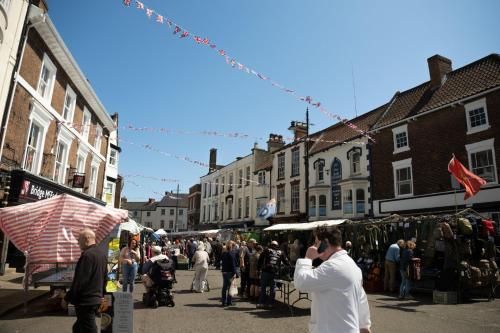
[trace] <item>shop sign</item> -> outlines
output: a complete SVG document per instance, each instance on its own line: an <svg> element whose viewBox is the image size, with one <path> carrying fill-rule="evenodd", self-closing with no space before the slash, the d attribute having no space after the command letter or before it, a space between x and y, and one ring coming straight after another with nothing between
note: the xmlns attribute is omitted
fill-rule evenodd
<svg viewBox="0 0 500 333"><path fill-rule="evenodd" d="M85 183L85 175L83 174L74 174L73 177L73 188L83 188Z"/></svg>
<svg viewBox="0 0 500 333"><path fill-rule="evenodd" d="M334 158L331 168L331 200L332 210L342 210L341 192L341 188L338 184L342 179L342 167L341 162L338 158Z"/></svg>
<svg viewBox="0 0 500 333"><path fill-rule="evenodd" d="M19 197L23 199L36 200L41 200L51 198L58 194L62 193L60 192L49 188L41 184L39 184L30 180L23 180L21 189Z"/></svg>

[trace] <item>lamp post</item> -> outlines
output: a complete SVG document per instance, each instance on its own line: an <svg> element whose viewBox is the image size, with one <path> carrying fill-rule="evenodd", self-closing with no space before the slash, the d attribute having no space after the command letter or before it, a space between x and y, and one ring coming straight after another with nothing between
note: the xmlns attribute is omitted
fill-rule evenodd
<svg viewBox="0 0 500 333"><path fill-rule="evenodd" d="M178 230L178 215L179 197L179 184L177 184L177 188L176 203L175 215L174 228L174 232L177 232Z"/></svg>
<svg viewBox="0 0 500 333"><path fill-rule="evenodd" d="M305 147L305 176L306 196L306 222L309 222L309 111L307 107L306 110L306 126Z"/></svg>

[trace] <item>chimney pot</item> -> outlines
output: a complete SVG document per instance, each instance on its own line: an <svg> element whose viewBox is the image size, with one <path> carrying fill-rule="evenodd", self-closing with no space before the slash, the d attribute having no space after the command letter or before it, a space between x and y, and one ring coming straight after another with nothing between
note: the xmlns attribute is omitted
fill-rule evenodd
<svg viewBox="0 0 500 333"><path fill-rule="evenodd" d="M217 150L216 148L212 148L210 149L209 166L209 173L216 171L217 161Z"/></svg>

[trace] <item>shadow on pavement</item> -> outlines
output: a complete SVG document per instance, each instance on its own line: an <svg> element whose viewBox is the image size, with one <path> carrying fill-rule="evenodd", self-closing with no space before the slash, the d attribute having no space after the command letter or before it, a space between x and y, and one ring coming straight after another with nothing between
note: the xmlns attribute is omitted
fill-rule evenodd
<svg viewBox="0 0 500 333"><path fill-rule="evenodd" d="M195 304L184 304L183 306L189 307L200 308L209 308L218 307L222 308L221 304L206 303L204 304L197 303Z"/></svg>
<svg viewBox="0 0 500 333"><path fill-rule="evenodd" d="M248 311L248 313L257 317L264 319L282 318L293 317L301 317L310 315L310 309L294 308L293 311L293 316L288 307L284 306L277 306L272 309L255 309L251 311Z"/></svg>

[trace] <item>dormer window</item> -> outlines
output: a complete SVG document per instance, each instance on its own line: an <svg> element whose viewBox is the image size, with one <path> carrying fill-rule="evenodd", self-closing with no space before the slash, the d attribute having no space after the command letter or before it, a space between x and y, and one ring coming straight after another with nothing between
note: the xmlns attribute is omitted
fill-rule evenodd
<svg viewBox="0 0 500 333"><path fill-rule="evenodd" d="M408 133L407 124L400 126L392 129L393 133L394 151L393 153L395 154L403 152L410 150L409 146Z"/></svg>
<svg viewBox="0 0 500 333"><path fill-rule="evenodd" d="M313 166L316 171L316 183L323 183L324 181L324 172L325 160L323 159L319 159L314 162Z"/></svg>
<svg viewBox="0 0 500 333"><path fill-rule="evenodd" d="M467 134L471 134L486 130L490 128L487 111L486 104L486 98L481 99L465 105L466 118L467 122L467 130L468 128Z"/></svg>
<svg viewBox="0 0 500 333"><path fill-rule="evenodd" d="M357 147L353 147L347 154L347 156L350 162L350 174L353 175L359 175L361 172L361 161L360 163L361 157L361 148Z"/></svg>

